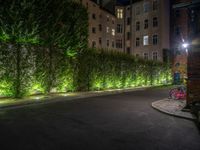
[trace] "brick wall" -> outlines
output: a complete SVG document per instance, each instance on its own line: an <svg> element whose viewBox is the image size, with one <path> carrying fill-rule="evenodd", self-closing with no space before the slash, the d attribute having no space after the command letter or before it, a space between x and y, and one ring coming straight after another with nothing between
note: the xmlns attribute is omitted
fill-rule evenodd
<svg viewBox="0 0 200 150"><path fill-rule="evenodd" d="M190 51L189 50L188 61L188 75L187 88L188 92L187 97L187 103L189 103L193 101L200 101L200 45L199 40L198 45L194 45Z"/></svg>

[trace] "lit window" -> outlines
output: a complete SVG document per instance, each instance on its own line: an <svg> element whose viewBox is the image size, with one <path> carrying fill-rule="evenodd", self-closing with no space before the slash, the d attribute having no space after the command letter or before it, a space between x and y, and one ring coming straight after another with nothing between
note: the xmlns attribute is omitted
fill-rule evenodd
<svg viewBox="0 0 200 150"><path fill-rule="evenodd" d="M144 59L148 60L148 53L144 53Z"/></svg>
<svg viewBox="0 0 200 150"><path fill-rule="evenodd" d="M112 35L115 36L115 29L112 29Z"/></svg>
<svg viewBox="0 0 200 150"><path fill-rule="evenodd" d="M123 9L117 9L117 18L119 19L123 19Z"/></svg>
<svg viewBox="0 0 200 150"><path fill-rule="evenodd" d="M153 52L153 60L157 60L158 58L158 53L157 52Z"/></svg>
<svg viewBox="0 0 200 150"><path fill-rule="evenodd" d="M106 27L106 32L109 33L109 27Z"/></svg>
<svg viewBox="0 0 200 150"><path fill-rule="evenodd" d="M153 35L153 45L157 45L158 43L158 35Z"/></svg>
<svg viewBox="0 0 200 150"><path fill-rule="evenodd" d="M149 45L149 36L144 36L143 39L143 45L146 46L144 45Z"/></svg>

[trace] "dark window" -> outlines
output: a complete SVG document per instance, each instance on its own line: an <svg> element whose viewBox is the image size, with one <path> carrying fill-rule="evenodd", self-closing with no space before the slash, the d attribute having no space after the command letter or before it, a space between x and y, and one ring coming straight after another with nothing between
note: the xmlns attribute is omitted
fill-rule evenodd
<svg viewBox="0 0 200 150"><path fill-rule="evenodd" d="M114 22L116 21L112 20L112 24L114 24Z"/></svg>
<svg viewBox="0 0 200 150"><path fill-rule="evenodd" d="M131 34L130 32L127 32L127 40L130 40Z"/></svg>
<svg viewBox="0 0 200 150"><path fill-rule="evenodd" d="M121 39L117 39L116 42L116 48L122 48L122 40Z"/></svg>
<svg viewBox="0 0 200 150"><path fill-rule="evenodd" d="M158 8L158 0L153 0L153 10L157 10Z"/></svg>
<svg viewBox="0 0 200 150"><path fill-rule="evenodd" d="M128 17L127 20L127 25L130 25L130 17Z"/></svg>
<svg viewBox="0 0 200 150"><path fill-rule="evenodd" d="M144 5L144 12L146 13L150 11L150 3L149 2L145 2Z"/></svg>
<svg viewBox="0 0 200 150"><path fill-rule="evenodd" d="M144 22L144 29L147 29L148 27L148 22L147 18Z"/></svg>
<svg viewBox="0 0 200 150"><path fill-rule="evenodd" d="M175 10L175 17L177 17L177 18L181 16L180 10Z"/></svg>
<svg viewBox="0 0 200 150"><path fill-rule="evenodd" d="M102 26L103 25L99 24L99 31L102 31Z"/></svg>
<svg viewBox="0 0 200 150"><path fill-rule="evenodd" d="M140 29L140 22L136 22L136 31L139 31Z"/></svg>
<svg viewBox="0 0 200 150"><path fill-rule="evenodd" d="M109 47L109 40L107 40L107 47Z"/></svg>
<svg viewBox="0 0 200 150"><path fill-rule="evenodd" d="M136 15L139 15L140 13L140 7L138 7L140 6L136 7Z"/></svg>
<svg viewBox="0 0 200 150"><path fill-rule="evenodd" d="M96 19L96 15L94 14L92 14L92 18L95 19Z"/></svg>
<svg viewBox="0 0 200 150"><path fill-rule="evenodd" d="M148 53L144 53L144 59L148 60Z"/></svg>
<svg viewBox="0 0 200 150"><path fill-rule="evenodd" d="M107 20L109 23L109 17L107 15Z"/></svg>
<svg viewBox="0 0 200 150"><path fill-rule="evenodd" d="M136 38L136 47L140 46L140 38Z"/></svg>
<svg viewBox="0 0 200 150"><path fill-rule="evenodd" d="M157 60L158 59L158 55L157 52L153 52L153 60Z"/></svg>
<svg viewBox="0 0 200 150"><path fill-rule="evenodd" d="M157 17L154 17L153 20L153 27L157 27L158 25L158 21Z"/></svg>
<svg viewBox="0 0 200 150"><path fill-rule="evenodd" d="M102 38L99 38L99 43L101 46L102 42Z"/></svg>
<svg viewBox="0 0 200 150"><path fill-rule="evenodd" d="M115 44L113 40L112 42L112 48L113 46L113 49Z"/></svg>
<svg viewBox="0 0 200 150"><path fill-rule="evenodd" d="M117 24L117 33L122 33L122 25L121 24Z"/></svg>
<svg viewBox="0 0 200 150"><path fill-rule="evenodd" d="M92 33L96 33L96 28L94 26L92 29Z"/></svg>
<svg viewBox="0 0 200 150"><path fill-rule="evenodd" d="M130 54L130 47L127 47L127 54Z"/></svg>
<svg viewBox="0 0 200 150"><path fill-rule="evenodd" d="M94 40L92 43L92 47L95 48L96 46L96 42Z"/></svg>
<svg viewBox="0 0 200 150"><path fill-rule="evenodd" d="M153 45L157 45L158 43L158 35L153 35Z"/></svg>
<svg viewBox="0 0 200 150"><path fill-rule="evenodd" d="M175 29L175 33L176 35L180 35L181 31L181 30L180 26L176 26Z"/></svg>

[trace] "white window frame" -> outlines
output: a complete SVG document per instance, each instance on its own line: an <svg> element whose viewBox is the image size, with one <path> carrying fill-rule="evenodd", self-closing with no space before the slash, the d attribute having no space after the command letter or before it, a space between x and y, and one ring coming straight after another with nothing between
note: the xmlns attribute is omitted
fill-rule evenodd
<svg viewBox="0 0 200 150"><path fill-rule="evenodd" d="M150 36L146 35L144 36L143 37L143 46L145 46L149 45L149 37Z"/></svg>

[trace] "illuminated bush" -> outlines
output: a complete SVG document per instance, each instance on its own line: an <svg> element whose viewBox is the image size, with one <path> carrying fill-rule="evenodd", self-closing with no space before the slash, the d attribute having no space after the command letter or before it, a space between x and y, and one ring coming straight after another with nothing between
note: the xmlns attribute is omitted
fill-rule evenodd
<svg viewBox="0 0 200 150"><path fill-rule="evenodd" d="M159 85L171 82L171 75L169 66L161 63L141 60L125 54L103 50L87 49L88 29L88 16L86 8L79 4L73 1L61 0L52 1L46 0L31 0L27 1L15 0L6 0L1 2L0 9L1 18L0 25L0 96L10 96L20 98L27 95L38 94L47 94L53 92L84 91L95 90L114 89L150 85Z"/></svg>
<svg viewBox="0 0 200 150"><path fill-rule="evenodd" d="M109 89L126 88L140 86L144 86L159 85L168 84L172 81L168 78L171 76L170 69L168 65L157 62L147 61L136 59L135 57L120 53L116 52L111 52L100 50L90 49L80 54L78 58L79 62L79 67L78 84L79 82L78 89L81 90L100 90Z"/></svg>

